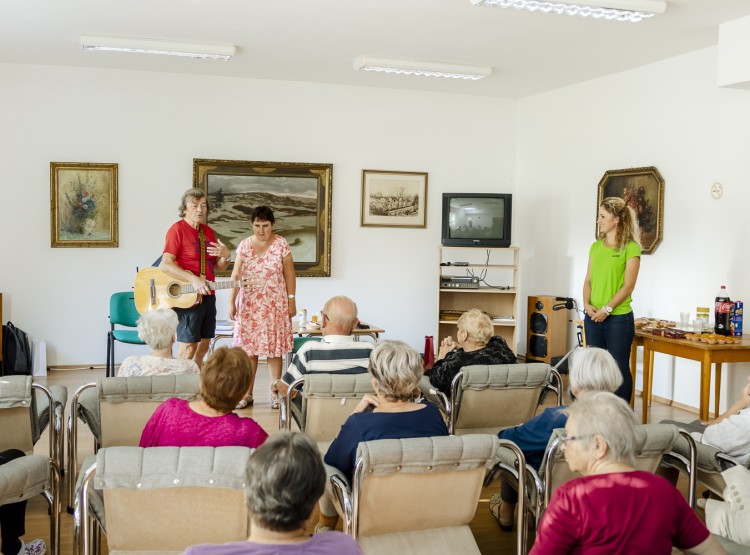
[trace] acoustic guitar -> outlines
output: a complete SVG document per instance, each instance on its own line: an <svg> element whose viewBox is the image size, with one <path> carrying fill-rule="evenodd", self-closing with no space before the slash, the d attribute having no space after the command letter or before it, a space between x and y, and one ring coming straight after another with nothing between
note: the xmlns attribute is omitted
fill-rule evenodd
<svg viewBox="0 0 750 555"><path fill-rule="evenodd" d="M136 309L140 315L148 311L164 308L189 308L201 302L202 295L198 294L190 283L172 277L162 270L156 267L147 267L142 269L136 274L134 285L134 297ZM242 287L246 289L257 289L265 286L265 281L259 278L247 279L236 281L230 280L215 282L206 282L211 290L228 289Z"/></svg>

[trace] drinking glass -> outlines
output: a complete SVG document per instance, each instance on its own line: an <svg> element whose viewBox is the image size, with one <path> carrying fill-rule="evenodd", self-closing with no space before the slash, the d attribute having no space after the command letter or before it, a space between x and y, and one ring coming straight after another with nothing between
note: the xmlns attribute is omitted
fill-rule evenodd
<svg viewBox="0 0 750 555"><path fill-rule="evenodd" d="M689 325L690 321L690 313L688 312L680 312L680 325L682 329L684 329Z"/></svg>

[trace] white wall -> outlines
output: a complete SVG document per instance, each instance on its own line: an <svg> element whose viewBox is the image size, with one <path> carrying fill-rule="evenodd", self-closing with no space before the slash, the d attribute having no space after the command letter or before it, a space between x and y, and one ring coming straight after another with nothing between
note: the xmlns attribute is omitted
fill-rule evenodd
<svg viewBox="0 0 750 555"><path fill-rule="evenodd" d="M150 264L161 252L166 228L177 219L176 207L182 192L191 186L193 158L333 163L332 277L299 279L297 307L316 310L333 294L348 294L358 302L362 319L385 327L386 337L403 339L422 351L424 335L436 333L437 267L442 191L514 191L516 144L516 101L497 99L321 85L165 74L0 64L0 159L4 168L0 252L0 290L4 295L3 321L10 320L33 336L47 340L49 365L104 363L109 295L131 287L136 267ZM115 162L119 164L119 249L50 249L49 198L49 162ZM360 228L361 169L429 171L427 229ZM219 317L225 317L227 292L219 292ZM117 360L132 352L118 343Z"/></svg>
<svg viewBox="0 0 750 555"><path fill-rule="evenodd" d="M327 162L334 163L332 278L300 279L298 306L315 310L329 296L342 292L358 300L363 318L384 326L389 338L402 338L421 350L424 335L434 333L441 193L449 191L505 191L514 193L514 243L522 248L520 322L526 319L524 298L531 294L560 294L580 298L588 248L593 239L597 185L605 170L655 165L666 180L663 242L653 256L644 256L634 299L635 314L672 318L699 305L711 306L716 289L726 283L733 298L748 299L747 217L750 132L750 92L715 87L717 50L713 48L520 101L282 82L0 64L0 159L5 170L0 228L0 289L4 294L4 318L48 341L48 364L103 363L109 293L130 288L136 267L148 264L160 253L165 230L175 219L177 198L191 183L192 157L250 160ZM49 161L117 162L120 166L120 249L50 249L49 244ZM423 231L359 227L362 168L429 172L428 226ZM694 406L698 404L699 364L656 354L655 394ZM750 372L748 365L729 365L728 397L733 397ZM716 202L708 192L714 180L724 184L724 197ZM225 315L226 292L221 292L219 317ZM526 352L524 331L520 333L519 353ZM129 352L118 345L118 360Z"/></svg>
<svg viewBox="0 0 750 555"><path fill-rule="evenodd" d="M642 257L640 276L633 296L635 316L652 316L678 320L680 310L695 313L695 306L712 306L716 291L725 283L733 299L750 299L750 260L747 255L750 162L750 92L716 87L716 48L712 48L523 100L519 103L518 180L516 234L522 253L524 295L546 293L571 296L581 299L589 246L594 239L598 182L606 170L656 165L665 180L664 240L653 255ZM699 363L657 354L653 394L698 407ZM735 398L750 372L750 365L728 365L729 382L723 385L722 404ZM712 199L709 186L717 180L724 185L724 196L719 200Z"/></svg>

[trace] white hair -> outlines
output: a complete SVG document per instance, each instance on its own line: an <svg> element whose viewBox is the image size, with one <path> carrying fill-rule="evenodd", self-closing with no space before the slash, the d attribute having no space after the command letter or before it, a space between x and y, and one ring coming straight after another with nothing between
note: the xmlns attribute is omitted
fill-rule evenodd
<svg viewBox="0 0 750 555"><path fill-rule="evenodd" d="M147 343L152 350L169 348L171 345L178 326L178 318L175 312L171 309L158 309L145 312L139 319L137 323L138 336L142 340Z"/></svg>
<svg viewBox="0 0 750 555"><path fill-rule="evenodd" d="M623 377L615 360L609 352L603 349L595 347L590 347L578 350L572 355L569 377L570 389L582 392L590 392L601 391L616 392L623 383Z"/></svg>
<svg viewBox="0 0 750 555"><path fill-rule="evenodd" d="M369 373L376 379L378 391L389 401L408 401L412 399L415 390L424 372L424 364L420 354L404 342L392 340L379 341L370 353Z"/></svg>

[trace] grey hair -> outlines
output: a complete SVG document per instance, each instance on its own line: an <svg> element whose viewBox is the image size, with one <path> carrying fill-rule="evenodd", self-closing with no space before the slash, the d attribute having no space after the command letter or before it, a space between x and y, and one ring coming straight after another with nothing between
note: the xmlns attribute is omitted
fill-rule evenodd
<svg viewBox="0 0 750 555"><path fill-rule="evenodd" d="M488 315L475 308L467 311L462 314L457 323L458 329L462 329L467 332L469 341L483 345L486 345L494 332L494 328L491 320Z"/></svg>
<svg viewBox="0 0 750 555"><path fill-rule="evenodd" d="M615 360L609 352L603 349L594 347L590 347L578 350L572 355L569 377L570 389L582 392L590 392L601 391L616 392L623 383L623 377Z"/></svg>
<svg viewBox="0 0 750 555"><path fill-rule="evenodd" d="M282 431L273 434L249 459L247 465L245 494L246 504L252 516L253 523L265 529L280 532L294 531L303 527L313 511L324 491L326 474L320 452L311 438L301 432L292 432Z"/></svg>
<svg viewBox="0 0 750 555"><path fill-rule="evenodd" d="M607 453L604 459L615 463L634 465L635 459L635 425L639 424L638 418L626 402L612 393L599 391L588 394L573 403L566 411L568 415L568 422L574 418L576 426L575 434L585 446L589 446L597 435L608 445Z"/></svg>
<svg viewBox="0 0 750 555"><path fill-rule="evenodd" d="M137 322L138 337L142 340L147 343L152 350L159 349L164 349L171 346L178 326L178 318L176 313L171 309L159 309L145 312Z"/></svg>
<svg viewBox="0 0 750 555"><path fill-rule="evenodd" d="M404 342L393 340L379 341L370 353L369 373L377 380L377 390L389 401L409 401L413 399L414 392L424 372L424 365L421 355L415 350Z"/></svg>
<svg viewBox="0 0 750 555"><path fill-rule="evenodd" d="M339 326L350 331L353 329L357 321L357 305L349 298L345 296L335 296L328 300L325 304L323 308L326 317Z"/></svg>
<svg viewBox="0 0 750 555"><path fill-rule="evenodd" d="M203 190L195 188L191 188L184 192L181 198L180 204L178 208L178 213L180 218L184 217L186 213L187 203L188 198L193 198L197 200L201 199L205 197L206 199L206 203L207 211L210 210L210 206L207 195Z"/></svg>

